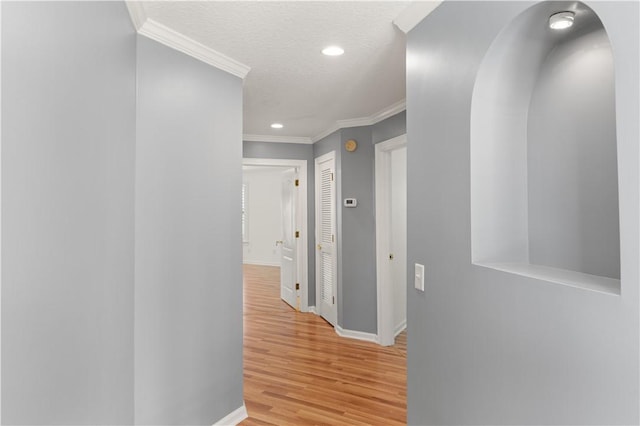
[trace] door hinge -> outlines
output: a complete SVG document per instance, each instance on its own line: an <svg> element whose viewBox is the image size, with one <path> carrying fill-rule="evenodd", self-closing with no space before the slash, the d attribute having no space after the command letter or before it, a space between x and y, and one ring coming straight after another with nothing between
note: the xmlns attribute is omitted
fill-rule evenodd
<svg viewBox="0 0 640 426"><path fill-rule="evenodd" d="M334 179L334 175L335 174L331 173L330 174L331 181L335 180Z"/></svg>
<svg viewBox="0 0 640 426"><path fill-rule="evenodd" d="M298 187L299 185L299 179L295 179L295 186Z"/></svg>
<svg viewBox="0 0 640 426"><path fill-rule="evenodd" d="M300 231L295 231L295 238L299 238L300 236Z"/></svg>
<svg viewBox="0 0 640 426"><path fill-rule="evenodd" d="M335 304L335 296L332 296L332 304Z"/></svg>
<svg viewBox="0 0 640 426"><path fill-rule="evenodd" d="M332 234L331 238L332 242L335 242L335 236Z"/></svg>
<svg viewBox="0 0 640 426"><path fill-rule="evenodd" d="M296 290L300 290L300 284L298 283L296 283L295 288Z"/></svg>

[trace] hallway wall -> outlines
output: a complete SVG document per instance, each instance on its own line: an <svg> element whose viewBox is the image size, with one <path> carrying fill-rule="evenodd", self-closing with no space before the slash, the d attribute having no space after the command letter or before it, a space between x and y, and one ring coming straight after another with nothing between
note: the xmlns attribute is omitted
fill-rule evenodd
<svg viewBox="0 0 640 426"><path fill-rule="evenodd" d="M124 2L2 2L2 148L1 359L2 424L110 424L212 424L242 406L242 305L240 227L242 80L135 34Z"/></svg>
<svg viewBox="0 0 640 426"><path fill-rule="evenodd" d="M341 129L313 144L314 159L335 149L336 152L336 167L338 254L338 324L344 329L377 335L377 296L375 234L375 166L375 144L406 133L405 112L403 111L373 125ZM357 151L347 153L343 144L350 139L355 139L358 144ZM358 204L356 208L347 208L343 206L343 198L357 198Z"/></svg>
<svg viewBox="0 0 640 426"><path fill-rule="evenodd" d="M485 53L501 29L535 2L467 2L444 2L408 34L407 122L408 132L408 264L425 264L425 293L408 288L408 423L425 425L472 424L634 424L640 423L640 368L639 203L639 71L639 4L635 2L586 2L598 14L608 33L614 54L620 223L621 294L602 293L478 266L471 263L470 127L472 94L477 73ZM549 1L545 20L558 5ZM565 2L563 7L571 7L575 2Z"/></svg>
<svg viewBox="0 0 640 426"><path fill-rule="evenodd" d="M137 55L138 77L135 228L135 420L137 424L192 424L209 425L242 405L242 263L240 214L242 106L242 80L149 39L138 35Z"/></svg>
<svg viewBox="0 0 640 426"><path fill-rule="evenodd" d="M40 2L2 2L2 12L2 336L2 424L133 424L133 400L134 184L136 75L135 66L135 33L123 2Z"/></svg>

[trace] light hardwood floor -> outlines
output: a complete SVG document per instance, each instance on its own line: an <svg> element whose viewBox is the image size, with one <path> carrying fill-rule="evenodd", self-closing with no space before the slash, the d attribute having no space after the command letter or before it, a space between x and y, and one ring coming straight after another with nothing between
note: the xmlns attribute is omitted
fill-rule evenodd
<svg viewBox="0 0 640 426"><path fill-rule="evenodd" d="M244 397L249 417L240 425L406 425L406 333L400 335L395 346L387 347L337 336L333 328L321 318L311 313L296 312L279 298L279 267L244 265Z"/></svg>

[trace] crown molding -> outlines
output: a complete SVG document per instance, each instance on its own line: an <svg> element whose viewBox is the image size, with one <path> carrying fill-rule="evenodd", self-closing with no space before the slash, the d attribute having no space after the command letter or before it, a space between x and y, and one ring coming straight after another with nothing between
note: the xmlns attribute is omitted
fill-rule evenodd
<svg viewBox="0 0 640 426"><path fill-rule="evenodd" d="M336 123L324 131L317 135L311 138L313 144L328 136L341 128L338 123L337 121ZM348 121L346 120L341 120L344 121Z"/></svg>
<svg viewBox="0 0 640 426"><path fill-rule="evenodd" d="M404 99L382 110L370 116L351 119L337 120L331 127L311 138L307 137L274 136L270 135L263 135L243 134L243 141L284 143L312 144L328 136L338 130L345 128L365 126L373 125L399 113L406 109L406 100Z"/></svg>
<svg viewBox="0 0 640 426"><path fill-rule="evenodd" d="M145 11L141 1L126 1L125 3L129 13L131 19L135 29L138 32L147 19Z"/></svg>
<svg viewBox="0 0 640 426"><path fill-rule="evenodd" d="M348 128L353 127L366 126L374 124L372 117L360 117L362 118L347 119L343 120L339 120L335 123L337 123L338 128Z"/></svg>
<svg viewBox="0 0 640 426"><path fill-rule="evenodd" d="M337 120L334 125L310 139L314 143L324 138L334 132L340 129L345 128L373 125L383 120L399 113L406 109L406 100L404 99L370 116L351 119Z"/></svg>
<svg viewBox="0 0 640 426"><path fill-rule="evenodd" d="M194 40L174 30L147 17L144 8L142 1L127 1L126 4L133 24L139 34L145 36L162 44L186 54L214 67L244 79L250 70L250 67L241 63Z"/></svg>
<svg viewBox="0 0 640 426"><path fill-rule="evenodd" d="M281 143L304 144L312 144L313 142L311 138L307 137L281 136L247 134L243 134L243 141L256 142Z"/></svg>
<svg viewBox="0 0 640 426"><path fill-rule="evenodd" d="M143 35L158 42L202 61L217 68L244 79L251 68L196 41L177 32L151 19L147 19L139 30L139 34Z"/></svg>
<svg viewBox="0 0 640 426"><path fill-rule="evenodd" d="M404 100L399 101L384 109L371 116L373 123L371 124L375 124L379 122L397 114L405 110L406 110L406 99L402 99Z"/></svg>
<svg viewBox="0 0 640 426"><path fill-rule="evenodd" d="M398 28L406 34L412 29L441 4L443 1L431 0L425 1L415 1L400 13L400 14L393 22Z"/></svg>

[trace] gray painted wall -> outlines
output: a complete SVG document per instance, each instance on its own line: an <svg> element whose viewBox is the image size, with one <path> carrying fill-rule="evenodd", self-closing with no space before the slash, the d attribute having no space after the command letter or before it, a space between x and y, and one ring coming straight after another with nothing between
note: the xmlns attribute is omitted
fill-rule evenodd
<svg viewBox="0 0 640 426"><path fill-rule="evenodd" d="M341 129L340 133L341 167L340 177L341 195L338 199L338 205L341 212L341 220L339 224L339 234L341 241L341 268L339 277L342 284L341 299L342 303L339 307L339 322L342 328L376 334L377 328L375 231L374 178L374 146L371 142L371 126ZM343 144L350 139L355 139L358 143L357 151L347 153ZM358 206L354 208L343 207L343 198L357 198Z"/></svg>
<svg viewBox="0 0 640 426"><path fill-rule="evenodd" d="M470 198L470 116L472 92L479 65L496 35L533 2L445 2L409 33L407 57L414 65L408 69L407 89L408 167L408 265L418 262L426 265L425 293L408 288L408 424L636 424L640 422L639 314L638 143L639 44L638 2L589 2L607 28L615 59L620 222L621 295L602 294L471 265Z"/></svg>
<svg viewBox="0 0 640 426"><path fill-rule="evenodd" d="M620 278L620 260L618 194L615 119L614 71L612 52L607 35L600 24L595 29L558 45L547 57L534 90L529 111L528 140L529 250L530 262L612 278Z"/></svg>
<svg viewBox="0 0 640 426"><path fill-rule="evenodd" d="M338 243L338 323L343 329L377 334L377 293L375 239L375 172L374 168L375 160L374 144L406 133L405 111L403 111L374 125L341 129L313 144L313 157L316 158L333 150L336 150L337 221ZM344 148L344 143L349 139L354 139L359 143L356 152L347 152ZM358 198L357 208L345 208L342 202L343 198Z"/></svg>
<svg viewBox="0 0 640 426"><path fill-rule="evenodd" d="M243 141L243 158L279 159L307 160L307 182L308 186L307 195L307 229L310 234L308 240L308 306L315 306L315 237L314 233L315 225L315 202L314 193L315 183L313 145L263 142Z"/></svg>
<svg viewBox="0 0 640 426"><path fill-rule="evenodd" d="M136 239L135 256L135 424L171 424L210 425L242 405L242 298L240 216L242 105L242 83L240 79L143 37L138 37L137 63L138 69L135 230Z"/></svg>
<svg viewBox="0 0 640 426"><path fill-rule="evenodd" d="M239 191L241 180L241 80L144 38L137 38L123 2L14 3L2 4L2 422L10 424L211 424L242 405L242 308Z"/></svg>
<svg viewBox="0 0 640 426"><path fill-rule="evenodd" d="M374 144L388 140L406 133L406 110L394 115L371 126L372 134L372 141Z"/></svg>
<svg viewBox="0 0 640 426"><path fill-rule="evenodd" d="M54 3L2 2L2 404L2 424L131 424L133 420L133 296L135 112L135 34L125 6L122 2L68 2Z"/></svg>

